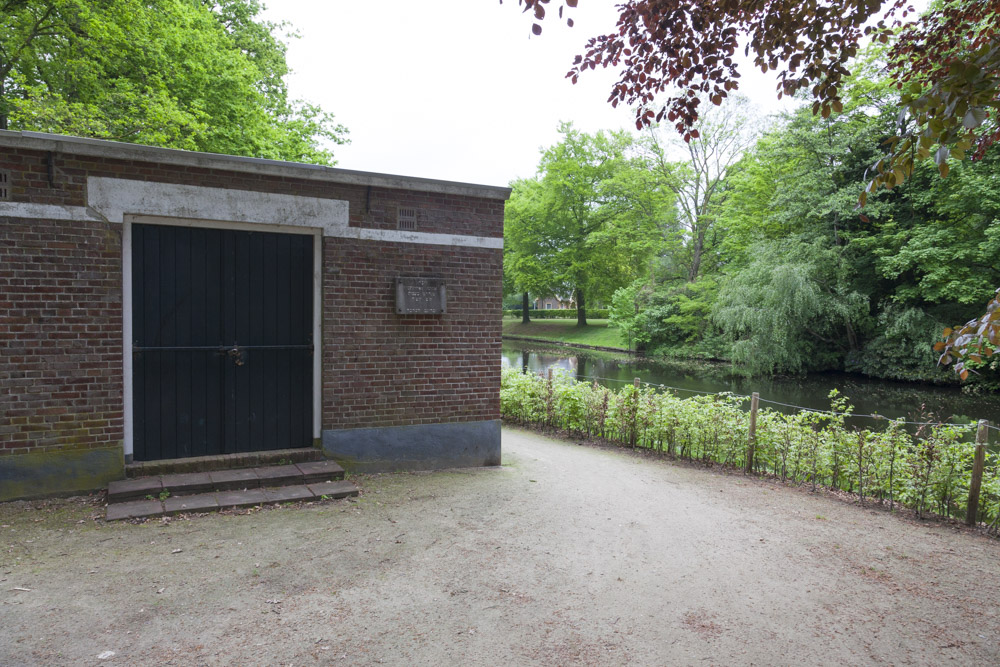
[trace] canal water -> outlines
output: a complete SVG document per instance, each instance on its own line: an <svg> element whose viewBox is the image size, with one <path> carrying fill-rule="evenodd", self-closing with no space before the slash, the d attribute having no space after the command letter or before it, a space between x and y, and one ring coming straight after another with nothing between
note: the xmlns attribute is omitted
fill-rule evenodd
<svg viewBox="0 0 1000 667"><path fill-rule="evenodd" d="M578 380L595 381L610 387L619 387L639 376L642 382L676 388L679 396L686 397L699 392L708 393L732 392L743 396L759 391L762 406L789 412L795 406L819 410L830 410L829 392L835 388L850 399L857 414L878 414L893 419L902 417L909 421L947 421L966 422L988 419L994 427L1000 423L1000 396L963 393L959 388L877 380L841 373L814 374L800 378L746 378L733 374L728 365L700 362L653 361L646 359L567 347L550 347L525 341L503 340L502 365L545 374L550 366ZM851 420L858 426L872 425L873 420ZM995 441L1000 434L992 430L990 440Z"/></svg>

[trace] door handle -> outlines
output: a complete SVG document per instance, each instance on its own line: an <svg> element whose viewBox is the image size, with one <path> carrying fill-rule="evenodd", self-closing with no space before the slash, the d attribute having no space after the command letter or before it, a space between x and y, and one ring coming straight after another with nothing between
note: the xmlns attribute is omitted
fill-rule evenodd
<svg viewBox="0 0 1000 667"><path fill-rule="evenodd" d="M232 348L227 351L227 356L234 361L236 366L241 366L245 364L243 351L238 345L234 345Z"/></svg>

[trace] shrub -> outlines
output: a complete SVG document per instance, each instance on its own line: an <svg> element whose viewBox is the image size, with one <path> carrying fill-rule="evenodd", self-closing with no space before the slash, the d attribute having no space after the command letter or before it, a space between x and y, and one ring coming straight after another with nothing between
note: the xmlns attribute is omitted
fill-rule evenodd
<svg viewBox="0 0 1000 667"><path fill-rule="evenodd" d="M553 309L549 310L541 309L532 309L528 310L530 319L577 319L577 309ZM587 319L608 319L608 309L587 308ZM503 317L521 318L523 310L519 309L503 310Z"/></svg>
<svg viewBox="0 0 1000 667"><path fill-rule="evenodd" d="M919 516L930 510L944 516L964 517L975 444L967 439L973 426L941 423L923 425L914 434L907 431L902 421L887 421L882 429L860 429L847 426L844 419L853 411L848 399L831 391L831 412L801 411L789 415L766 408L759 409L753 471L790 482L845 491L893 507L899 504L915 509ZM743 408L747 398L726 393L680 398L671 390L628 385L618 389L578 381L558 372L550 379L506 367L501 376L501 414L506 421L557 429L575 435L596 438L623 446L643 448L686 459L737 467L745 466L750 418ZM994 532L1000 522L1000 451L988 451L980 503L980 514Z"/></svg>

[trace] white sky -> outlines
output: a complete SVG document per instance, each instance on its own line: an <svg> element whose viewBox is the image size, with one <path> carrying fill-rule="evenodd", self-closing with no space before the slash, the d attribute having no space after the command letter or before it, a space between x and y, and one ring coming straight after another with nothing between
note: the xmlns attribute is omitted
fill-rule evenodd
<svg viewBox="0 0 1000 667"><path fill-rule="evenodd" d="M584 0L568 14L576 20L573 29L558 20L552 2L540 37L530 36L531 21L514 0L413 0L272 0L264 16L271 21L289 21L302 38L290 41L287 60L294 73L289 78L291 96L319 104L349 128L352 144L334 149L339 168L505 186L513 178L534 176L541 148L558 142L558 121L571 119L580 130L634 128L632 112L626 108L613 109L606 101L617 76L610 70L588 71L575 86L564 77L587 38L613 31L617 17L613 0ZM742 68L741 90L766 113L789 107L776 99L774 74L764 76L747 62Z"/></svg>

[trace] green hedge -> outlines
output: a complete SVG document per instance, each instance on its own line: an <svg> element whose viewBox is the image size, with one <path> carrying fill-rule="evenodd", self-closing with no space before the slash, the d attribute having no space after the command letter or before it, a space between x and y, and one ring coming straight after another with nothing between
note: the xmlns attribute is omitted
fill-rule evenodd
<svg viewBox="0 0 1000 667"><path fill-rule="evenodd" d="M529 317L533 319L577 319L577 309L529 309ZM587 315L588 319L608 319L608 310L601 308L587 308ZM507 317L522 318L522 309L503 310L503 316Z"/></svg>
<svg viewBox="0 0 1000 667"><path fill-rule="evenodd" d="M942 423L923 428L915 435L907 431L903 422L886 420L881 428L865 429L850 428L844 420L853 410L845 398L832 392L832 413L808 411L786 414L762 407L758 414L753 472L797 484L828 488L856 494L862 502L875 502L892 508L897 505L950 517L964 518L975 445L967 439L973 426ZM678 398L672 391L629 385L614 389L557 375L550 379L508 368L501 375L501 413L504 421L558 429L576 437L587 436L626 446L645 448L670 456L742 469L747 461L749 420L744 398L726 394ZM1000 516L1000 451L988 450L977 517L996 535Z"/></svg>

